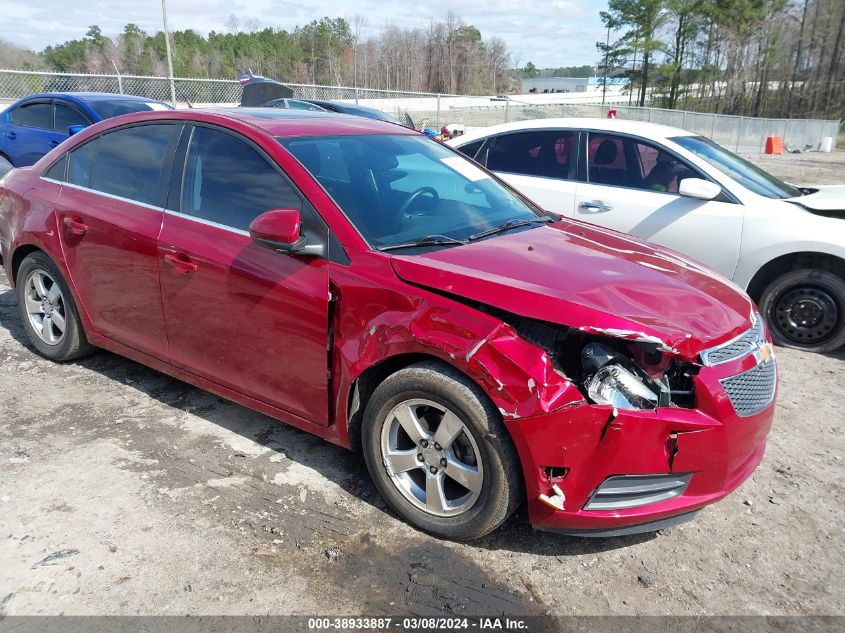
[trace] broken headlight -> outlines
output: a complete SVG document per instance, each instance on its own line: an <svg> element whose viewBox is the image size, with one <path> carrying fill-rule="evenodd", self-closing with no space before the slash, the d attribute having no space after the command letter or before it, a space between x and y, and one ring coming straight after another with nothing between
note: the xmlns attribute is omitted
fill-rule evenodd
<svg viewBox="0 0 845 633"><path fill-rule="evenodd" d="M658 395L646 386L642 379L620 365L611 364L603 367L589 380L586 386L589 397L599 404L609 404L622 409L655 409L658 405Z"/></svg>
<svg viewBox="0 0 845 633"><path fill-rule="evenodd" d="M590 343L582 349L582 364L585 376L584 385L588 395L596 404L608 404L621 409L655 409L660 403L660 389L656 390L649 385L649 379L641 374L631 360L605 345L598 343Z"/></svg>

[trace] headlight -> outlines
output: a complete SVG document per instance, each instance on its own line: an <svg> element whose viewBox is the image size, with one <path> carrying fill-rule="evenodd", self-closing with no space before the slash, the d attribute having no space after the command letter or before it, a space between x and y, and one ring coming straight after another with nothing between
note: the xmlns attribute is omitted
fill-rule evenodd
<svg viewBox="0 0 845 633"><path fill-rule="evenodd" d="M655 409L658 404L658 395L648 388L640 378L630 371L617 364L610 364L603 367L589 380L586 386L589 397L598 404L609 404L621 409Z"/></svg>
<svg viewBox="0 0 845 633"><path fill-rule="evenodd" d="M582 363L585 379L583 384L589 398L598 404L608 404L621 409L655 409L660 402L659 389L650 388L630 360L610 347L601 343L594 342L586 345L582 351Z"/></svg>

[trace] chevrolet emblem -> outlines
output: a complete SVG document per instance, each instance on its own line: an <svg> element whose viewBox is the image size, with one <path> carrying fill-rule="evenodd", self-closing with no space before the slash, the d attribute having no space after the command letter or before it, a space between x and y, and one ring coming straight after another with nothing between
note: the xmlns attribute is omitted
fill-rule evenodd
<svg viewBox="0 0 845 633"><path fill-rule="evenodd" d="M758 363L759 364L766 363L774 359L774 353L771 346L767 341L762 343L758 344L757 348L754 353L754 355Z"/></svg>

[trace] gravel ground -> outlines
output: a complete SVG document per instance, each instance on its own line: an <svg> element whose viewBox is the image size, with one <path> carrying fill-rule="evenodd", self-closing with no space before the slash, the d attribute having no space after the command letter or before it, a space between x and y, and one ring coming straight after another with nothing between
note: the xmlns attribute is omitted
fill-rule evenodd
<svg viewBox="0 0 845 633"><path fill-rule="evenodd" d="M845 184L845 151L838 150L830 153L818 153L745 156L750 160L768 172L788 182L799 185Z"/></svg>
<svg viewBox="0 0 845 633"><path fill-rule="evenodd" d="M568 538L532 531L522 511L490 537L468 545L433 539L403 524L384 506L370 482L361 457L105 351L73 364L55 365L36 355L25 342L12 291L0 276L0 616L16 614L559 614L845 614L843 462L845 443L845 350L826 356L779 349L781 391L765 460L750 480L725 500L702 511L695 521L661 533L603 540ZM806 156L760 159L765 168L796 173L795 182L842 177L843 153L826 155L823 165L803 166Z"/></svg>

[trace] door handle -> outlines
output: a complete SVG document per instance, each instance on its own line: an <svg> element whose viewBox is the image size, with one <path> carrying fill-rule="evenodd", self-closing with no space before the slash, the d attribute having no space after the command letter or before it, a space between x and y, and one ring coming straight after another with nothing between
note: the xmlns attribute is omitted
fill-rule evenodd
<svg viewBox="0 0 845 633"><path fill-rule="evenodd" d="M7 138L12 139L12 140L16 139L16 133L14 132L7 132L6 134Z"/></svg>
<svg viewBox="0 0 845 633"><path fill-rule="evenodd" d="M188 256L182 253L176 254L165 254L163 258L165 263L172 267L174 271L183 274L185 274L196 271L198 267L195 263L191 262Z"/></svg>
<svg viewBox="0 0 845 633"><path fill-rule="evenodd" d="M58 146L59 142L60 141L54 140L50 140L49 143L50 147L54 147Z"/></svg>
<svg viewBox="0 0 845 633"><path fill-rule="evenodd" d="M613 206L607 204L599 200L595 200L591 201L587 201L581 202L578 206L578 211L586 213L599 213L608 212L613 210Z"/></svg>
<svg viewBox="0 0 845 633"><path fill-rule="evenodd" d="M62 221L67 232L70 236L79 237L84 236L87 232L88 228L87 225L82 222L78 219L70 217L65 217Z"/></svg>

